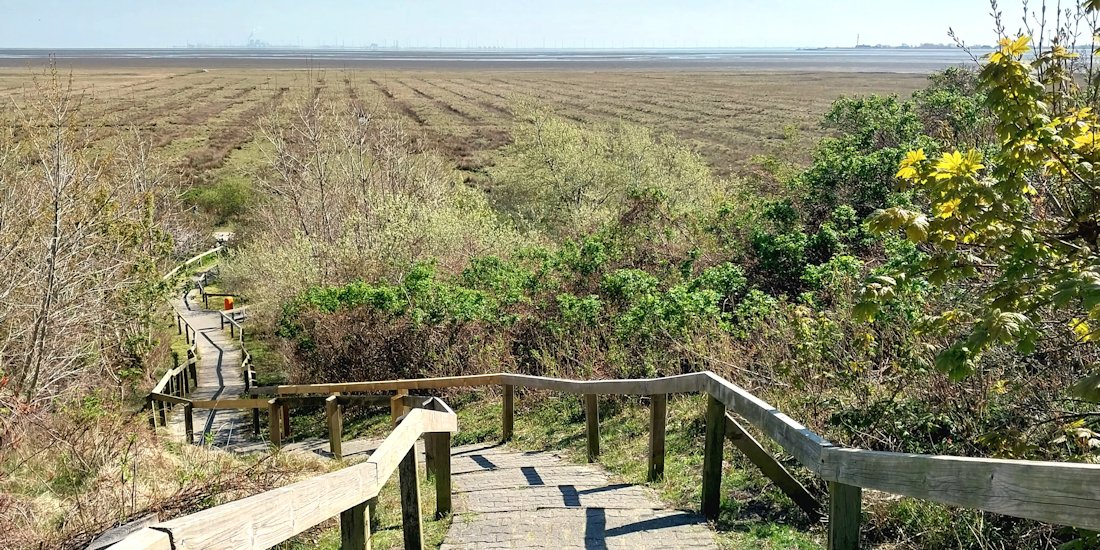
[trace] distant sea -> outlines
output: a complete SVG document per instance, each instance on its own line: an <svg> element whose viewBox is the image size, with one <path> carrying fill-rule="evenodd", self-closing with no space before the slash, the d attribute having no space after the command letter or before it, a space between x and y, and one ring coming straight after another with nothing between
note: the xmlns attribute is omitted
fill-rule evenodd
<svg viewBox="0 0 1100 550"><path fill-rule="evenodd" d="M63 66L86 67L186 67L207 68L250 67L295 68L318 67L375 68L577 69L582 70L620 69L659 70L751 70L915 72L928 72L954 65L973 64L967 53L957 49L880 49L876 48L826 49L481 49L460 50L440 49L377 49L365 50L343 49L213 48L175 48L167 49L0 49L0 66L36 65L52 56Z"/></svg>

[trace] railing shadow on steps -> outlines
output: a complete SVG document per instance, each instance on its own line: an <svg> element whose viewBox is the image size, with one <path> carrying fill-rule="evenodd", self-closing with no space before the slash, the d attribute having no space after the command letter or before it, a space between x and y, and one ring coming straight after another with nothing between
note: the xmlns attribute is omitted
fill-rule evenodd
<svg viewBox="0 0 1100 550"><path fill-rule="evenodd" d="M130 535L113 548L120 550L262 549L279 544L328 519L340 516L341 548L369 548L370 523L380 490L397 470L399 476L404 547L418 549L423 545L416 452L416 441L424 435L429 453L427 469L434 477L436 488L436 516L442 517L451 512L450 445L451 435L457 431L457 416L441 399L428 397L408 401L412 407L397 419L395 428L365 462L192 514L152 525Z"/></svg>

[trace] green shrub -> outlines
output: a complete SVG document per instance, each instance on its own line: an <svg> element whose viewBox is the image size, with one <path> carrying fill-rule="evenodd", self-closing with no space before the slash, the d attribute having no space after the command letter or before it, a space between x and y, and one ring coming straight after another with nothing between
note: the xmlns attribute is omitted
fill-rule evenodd
<svg viewBox="0 0 1100 550"><path fill-rule="evenodd" d="M256 199L251 184L247 178L240 176L228 176L211 185L196 188L189 191L185 194L185 199L192 204L215 217L218 224L222 224L237 219L246 214L249 208L255 203Z"/></svg>

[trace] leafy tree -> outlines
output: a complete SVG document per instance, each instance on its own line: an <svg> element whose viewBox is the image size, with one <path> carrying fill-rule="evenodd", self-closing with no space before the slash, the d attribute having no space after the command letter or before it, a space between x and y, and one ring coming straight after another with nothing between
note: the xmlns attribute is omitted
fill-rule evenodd
<svg viewBox="0 0 1100 550"><path fill-rule="evenodd" d="M1100 121L1071 71L1077 55L1057 41L1030 57L1032 38L1025 36L1002 38L996 51L987 56L978 74L978 89L991 116L996 139L985 151L975 147L949 151L932 157L921 147L906 153L896 177L920 198L919 206L898 206L878 211L868 221L876 232L903 230L907 239L919 245L922 254L911 257L895 272L876 274L864 288L859 313L872 318L881 302L924 284L966 295L965 306L940 308L923 323L929 333L949 336L952 341L937 351L936 366L957 378L971 373L982 355L997 346L1010 346L1027 355L1043 344L1053 348L1073 347L1082 363L1096 361L1095 339L1100 333L1100 185ZM1075 387L1079 396L1100 400L1100 372L1087 377Z"/></svg>

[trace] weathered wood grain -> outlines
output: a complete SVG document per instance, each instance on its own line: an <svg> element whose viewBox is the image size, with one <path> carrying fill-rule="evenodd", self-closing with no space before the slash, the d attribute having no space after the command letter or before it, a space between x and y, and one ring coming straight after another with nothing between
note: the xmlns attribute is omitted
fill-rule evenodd
<svg viewBox="0 0 1100 550"><path fill-rule="evenodd" d="M281 446L281 441L282 437L281 430L281 421L280 406L277 399L271 399L268 403L268 417L270 436L270 442L273 447L278 448Z"/></svg>
<svg viewBox="0 0 1100 550"><path fill-rule="evenodd" d="M247 409L260 408L268 405L269 400L265 399L246 399L226 398L228 399L204 400L194 400L190 401L191 405L197 409L216 409L220 410L231 409Z"/></svg>
<svg viewBox="0 0 1100 550"><path fill-rule="evenodd" d="M121 541L111 546L111 550L173 550L171 540L168 534L164 532L146 527L128 536Z"/></svg>
<svg viewBox="0 0 1100 550"><path fill-rule="evenodd" d="M400 417L403 416L407 408L403 399L408 395L408 390L402 389L398 389L395 395L390 399L391 415L391 420L393 423L397 423Z"/></svg>
<svg viewBox="0 0 1100 550"><path fill-rule="evenodd" d="M154 400L175 405L177 404L182 405L193 403L193 402L185 398L159 393L150 393L149 397Z"/></svg>
<svg viewBox="0 0 1100 550"><path fill-rule="evenodd" d="M514 426L514 392L515 386L510 384L504 384L503 389L502 429L502 441L506 442L511 440L513 436Z"/></svg>
<svg viewBox="0 0 1100 550"><path fill-rule="evenodd" d="M415 409L406 414L401 422L366 462L156 525L152 534L145 530L126 539L126 544L144 544L140 546L119 546L132 549L179 550L258 550L276 545L324 521L376 497L381 486L404 463L406 470L412 462L411 486L417 487L415 476L415 444L420 435L426 433L454 433L457 429L457 418L451 410L443 405L444 411ZM273 415L273 426L279 426L277 410ZM280 408L277 400L271 399L270 408ZM154 537L147 544L142 537Z"/></svg>
<svg viewBox="0 0 1100 550"><path fill-rule="evenodd" d="M826 450L820 475L826 480L962 507L1100 531L1100 465L1053 462L1009 460L878 452L854 449L832 448Z"/></svg>
<svg viewBox="0 0 1100 550"><path fill-rule="evenodd" d="M402 526L404 546L405 550L421 550L423 546L423 538L417 470L416 449L411 447L399 464L400 497L402 516Z"/></svg>
<svg viewBox="0 0 1100 550"><path fill-rule="evenodd" d="M808 490L796 479L742 426L737 421L731 414L727 413L726 418L726 436L731 442L738 449L770 479L816 523L822 516L822 509L820 504Z"/></svg>
<svg viewBox="0 0 1100 550"><path fill-rule="evenodd" d="M584 397L585 417L586 423L587 459L589 463L597 462L600 452L599 416L598 403L598 396L594 394L586 394Z"/></svg>
<svg viewBox="0 0 1100 550"><path fill-rule="evenodd" d="M649 450L648 457L647 479L651 482L659 480L664 477L666 427L667 419L667 394L655 394L650 396Z"/></svg>
<svg viewBox="0 0 1100 550"><path fill-rule="evenodd" d="M829 493L830 497L829 512L829 521L827 537L827 546L829 550L857 550L860 545L861 500L862 492L860 487L833 482L829 482Z"/></svg>
<svg viewBox="0 0 1100 550"><path fill-rule="evenodd" d="M758 428L767 436L775 441L807 468L816 473L820 470L823 450L833 445L754 395L710 372L701 373L706 379L702 389Z"/></svg>
<svg viewBox="0 0 1100 550"><path fill-rule="evenodd" d="M452 512L451 450L451 433L432 433L425 436L426 448L430 447L435 455L432 465L436 492L436 512L435 517L439 519Z"/></svg>
<svg viewBox="0 0 1100 550"><path fill-rule="evenodd" d="M713 396L709 396L705 420L706 426L703 470L702 474L701 509L703 516L710 520L717 520L720 511L721 493L721 484L724 449L726 407L724 403Z"/></svg>
<svg viewBox="0 0 1100 550"><path fill-rule="evenodd" d="M370 525L367 512L368 504L364 502L340 513L341 550L369 550L371 546L370 541Z"/></svg>
<svg viewBox="0 0 1100 550"><path fill-rule="evenodd" d="M533 389L542 389L577 394L638 395L649 395L657 393L684 393L700 391L701 372L654 379L634 379L579 381L554 378L509 374L500 375L502 383L515 385Z"/></svg>
<svg viewBox="0 0 1100 550"><path fill-rule="evenodd" d="M319 394L390 391L398 390L433 389L456 387L474 387L500 384L500 374L491 374L481 375L401 380L370 382L362 382L327 384L269 386L255 387L250 391L255 395L286 395L315 393Z"/></svg>
<svg viewBox="0 0 1100 550"><path fill-rule="evenodd" d="M360 464L166 522L156 526L170 531L176 550L257 549L268 548L284 541L327 519L335 517L344 511L377 495L380 483L376 465L369 462Z"/></svg>
<svg viewBox="0 0 1100 550"><path fill-rule="evenodd" d="M333 395L326 399L325 403L326 409L326 417L329 435L330 451L334 458L338 460L342 458L342 431L343 421L340 406L337 400L339 396Z"/></svg>

